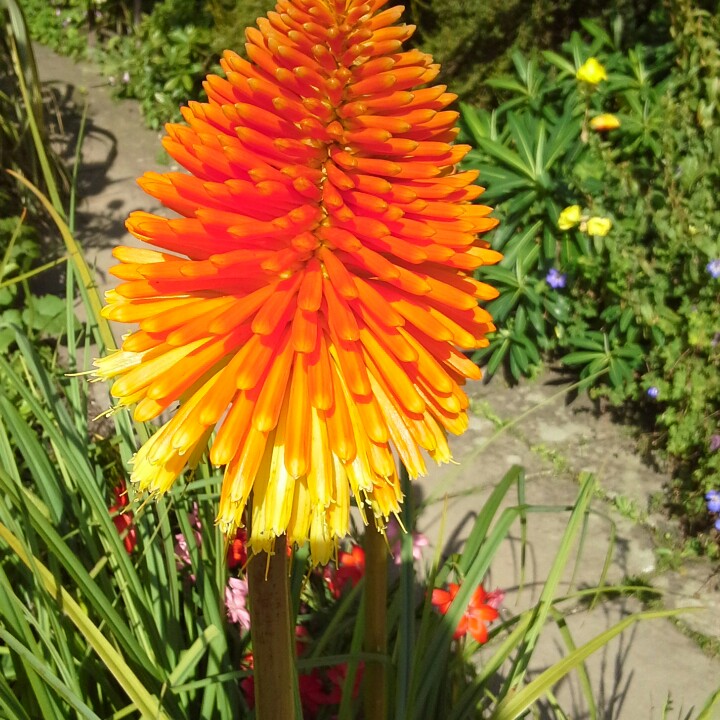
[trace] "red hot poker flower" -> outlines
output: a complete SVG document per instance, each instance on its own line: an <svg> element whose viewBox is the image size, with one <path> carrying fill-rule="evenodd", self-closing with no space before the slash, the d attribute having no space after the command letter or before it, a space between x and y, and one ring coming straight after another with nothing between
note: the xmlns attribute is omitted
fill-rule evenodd
<svg viewBox="0 0 720 720"><path fill-rule="evenodd" d="M482 644L486 642L488 638L487 625L498 618L499 614L497 609L502 599L503 594L497 591L488 594L480 584L474 592L467 608L460 620L453 636L456 640L469 632L478 643ZM448 590L434 589L432 595L432 604L436 606L441 614L446 615L461 585L453 583L448 583Z"/></svg>
<svg viewBox="0 0 720 720"><path fill-rule="evenodd" d="M495 298L497 291L472 277L476 270L501 258L476 236L494 227L489 207L472 203L482 192L474 173L454 169L470 147L455 144L457 113L446 108L457 98L442 85L426 87L440 71L429 54L401 48L415 28L396 24L403 8L381 9L387 0L283 0L247 34L247 61L228 50L220 62L225 75L206 78L207 103L191 102L183 110L184 124L168 124L165 150L189 172L147 173L140 186L179 216L172 219L134 211L126 224L133 236L157 249L116 248L118 287L107 295L106 318L140 326L124 338L121 350L97 362L97 377L115 380L111 391L120 406L134 405L137 421L152 420L179 401L179 410L136 454L132 478L143 492L165 493L182 471L199 460L214 430L210 461L226 467L217 521L230 536L241 525L245 507L252 513L249 549L271 551L276 537L286 532L291 544L309 541L314 562L326 563L348 530L350 497L384 523L403 499L393 457L393 447L414 478L426 470L422 449L438 463L451 460L446 435L467 429L465 378L480 378L478 369L460 350L484 347L493 321L477 302Z"/></svg>

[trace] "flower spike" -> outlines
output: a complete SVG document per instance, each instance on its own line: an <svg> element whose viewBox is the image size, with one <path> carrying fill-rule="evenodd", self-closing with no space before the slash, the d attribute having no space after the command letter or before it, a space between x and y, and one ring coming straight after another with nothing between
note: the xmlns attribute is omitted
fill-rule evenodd
<svg viewBox="0 0 720 720"><path fill-rule="evenodd" d="M276 537L285 533L292 544L310 542L314 563L327 563L347 530L351 495L384 525L402 500L393 451L415 477L426 471L422 450L439 463L451 459L445 432L461 433L467 425L464 382L481 374L461 351L484 347L493 321L477 302L493 299L497 291L473 278L474 271L501 258L479 235L496 226L489 207L473 203L483 190L474 184L477 174L454 169L470 147L455 144L457 113L446 108L457 98L442 85L426 87L440 70L428 54L400 49L414 27L397 24L400 8L382 9L385 0L283 0L247 34L247 60L228 50L220 61L225 77L210 75L204 85L209 100L183 107L184 123L168 125L163 147L188 172L148 173L138 181L145 191L178 216L171 218L133 211L126 224L131 233L150 248L115 248L117 288L108 294L105 318L138 325L116 353L98 362L96 376L113 380L112 393L119 405L135 405L134 418L149 421L180 403L173 416L135 455L132 477L141 490L157 495L167 491L185 468L198 461L214 432L209 460L226 467L217 520L230 537L242 526L245 508L251 513L249 544L251 551L271 551Z"/></svg>

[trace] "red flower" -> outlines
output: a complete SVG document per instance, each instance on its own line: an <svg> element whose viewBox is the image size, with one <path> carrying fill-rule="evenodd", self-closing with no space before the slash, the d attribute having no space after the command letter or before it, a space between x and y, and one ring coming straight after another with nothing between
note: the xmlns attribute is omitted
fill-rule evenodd
<svg viewBox="0 0 720 720"><path fill-rule="evenodd" d="M128 553L132 553L137 543L137 532L132 523L134 514L130 511L123 512L123 509L127 507L129 503L127 495L127 489L124 480L121 480L119 484L113 488L113 494L116 502L108 508L111 515L113 522L118 532L123 539L125 548Z"/></svg>
<svg viewBox="0 0 720 720"><path fill-rule="evenodd" d="M239 683L249 709L253 709L255 705L254 680L254 675L250 674L242 679ZM242 659L240 667L241 670L254 670L254 659L252 654L248 653Z"/></svg>
<svg viewBox="0 0 720 720"><path fill-rule="evenodd" d="M247 547L246 549L247 535L244 528L238 529L234 538L228 546L227 557L227 563L230 570L235 568L244 566L247 560Z"/></svg>
<svg viewBox="0 0 720 720"><path fill-rule="evenodd" d="M469 604L459 623L453 636L456 639L465 635L469 630L474 639L481 644L485 643L488 638L487 625L499 617L497 607L502 599L502 593L498 591L488 594L480 584L471 597ZM453 583L448 583L448 590L434 589L432 595L432 604L436 606L441 614L446 614L460 589L460 585Z"/></svg>
<svg viewBox="0 0 720 720"><path fill-rule="evenodd" d="M358 583L363 576L365 571L365 553L362 547L354 545L350 552L341 551L338 556L337 569L333 571L327 566L324 575L325 579L332 594L335 598L339 598L345 586L349 584L352 588Z"/></svg>
<svg viewBox="0 0 720 720"><path fill-rule="evenodd" d="M321 709L326 706L339 704L342 698L342 691L347 673L347 666L345 662L328 668L316 668L306 675L300 675L298 679L300 694L304 717L308 720L315 718ZM362 676L363 667L361 663L357 669L354 686L352 692L353 697L357 696Z"/></svg>

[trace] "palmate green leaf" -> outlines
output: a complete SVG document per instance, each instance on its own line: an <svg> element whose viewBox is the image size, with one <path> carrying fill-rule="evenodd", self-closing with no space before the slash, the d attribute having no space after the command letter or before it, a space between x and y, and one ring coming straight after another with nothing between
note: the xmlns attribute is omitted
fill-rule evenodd
<svg viewBox="0 0 720 720"><path fill-rule="evenodd" d="M561 358L561 362L568 365L575 365L586 364L599 358L604 360L605 356L604 352L601 353L589 351L579 351L577 352L569 353Z"/></svg>
<svg viewBox="0 0 720 720"><path fill-rule="evenodd" d="M489 117L485 111L479 110L464 102L459 103L462 122L466 125L474 140L477 144L478 139L491 137L491 125Z"/></svg>
<svg viewBox="0 0 720 720"><path fill-rule="evenodd" d="M514 92L520 95L527 96L527 88L515 79L509 76L501 76L503 77L490 78L484 82L485 84L496 89L506 90Z"/></svg>
<svg viewBox="0 0 720 720"><path fill-rule="evenodd" d="M510 131L510 136L518 149L524 165L532 174L534 181L537 177L537 168L535 164L536 154L533 148L532 132L531 128L532 120L525 116L520 116L511 112L507 115L507 120ZM540 130L542 127L542 120L538 124Z"/></svg>
<svg viewBox="0 0 720 720"><path fill-rule="evenodd" d="M487 375L493 376L504 359L509 349L510 343L509 339L504 339L500 345L500 346L495 349L486 367Z"/></svg>
<svg viewBox="0 0 720 720"><path fill-rule="evenodd" d="M573 146L580 147L580 120L572 115L569 111L566 111L559 120L557 124L551 132L544 149L544 157L542 169L548 172L565 153L569 155Z"/></svg>
<svg viewBox="0 0 720 720"><path fill-rule="evenodd" d="M550 63L562 71L567 76L575 77L576 72L576 67L564 57L552 51L543 51L542 56Z"/></svg>
<svg viewBox="0 0 720 720"><path fill-rule="evenodd" d="M476 141L477 146L488 155L496 160L517 171L522 175L533 181L535 180L534 170L531 165L526 165L518 154L509 149L498 140L492 140L488 138L478 137Z"/></svg>
<svg viewBox="0 0 720 720"><path fill-rule="evenodd" d="M497 707L490 720L514 720L520 717L540 698L544 695L567 674L577 667L592 654L606 645L615 637L634 624L639 621L673 617L688 611L688 608L674 609L642 612L631 615L583 645L549 668L521 690L505 698Z"/></svg>
<svg viewBox="0 0 720 720"><path fill-rule="evenodd" d="M45 565L36 557L28 555L20 540L13 535L4 524L0 524L0 536L10 547L18 559L28 566L43 585L50 596L56 598L62 611L78 629L90 646L97 654L135 705L142 716L155 718L157 720L172 720L165 712L159 699L147 691L141 681L132 671L118 651L111 645L97 626L93 624L83 609L59 583Z"/></svg>

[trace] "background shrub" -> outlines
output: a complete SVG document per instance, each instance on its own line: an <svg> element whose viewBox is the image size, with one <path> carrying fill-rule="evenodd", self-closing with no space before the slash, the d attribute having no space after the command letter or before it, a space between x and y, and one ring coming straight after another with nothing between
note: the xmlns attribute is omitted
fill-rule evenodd
<svg viewBox="0 0 720 720"><path fill-rule="evenodd" d="M491 308L501 329L478 359L486 360L491 373L502 367L512 381L537 369L541 354L561 358L584 378L593 395L644 413L650 424L648 448L664 450L675 476L669 502L694 531L710 528L703 495L718 484L720 461L716 440L720 425L720 355L718 348L720 268L712 263L720 256L720 214L716 201L719 178L718 75L719 18L682 1L671 5L666 26L659 25L655 44L626 47L619 22L610 33L594 23L584 22L588 42L575 33L561 55L546 51L540 59L514 55L515 77L496 77L489 81L506 99L495 112L462 108L468 132L477 148L468 156L467 165L478 168L489 189L485 197L504 221L493 242L507 255L501 266L486 271L502 292ZM593 56L607 69L607 80L594 85L576 79L577 69ZM621 126L609 131L593 130L592 119L612 112ZM575 206L575 221L568 226L563 210Z"/></svg>

